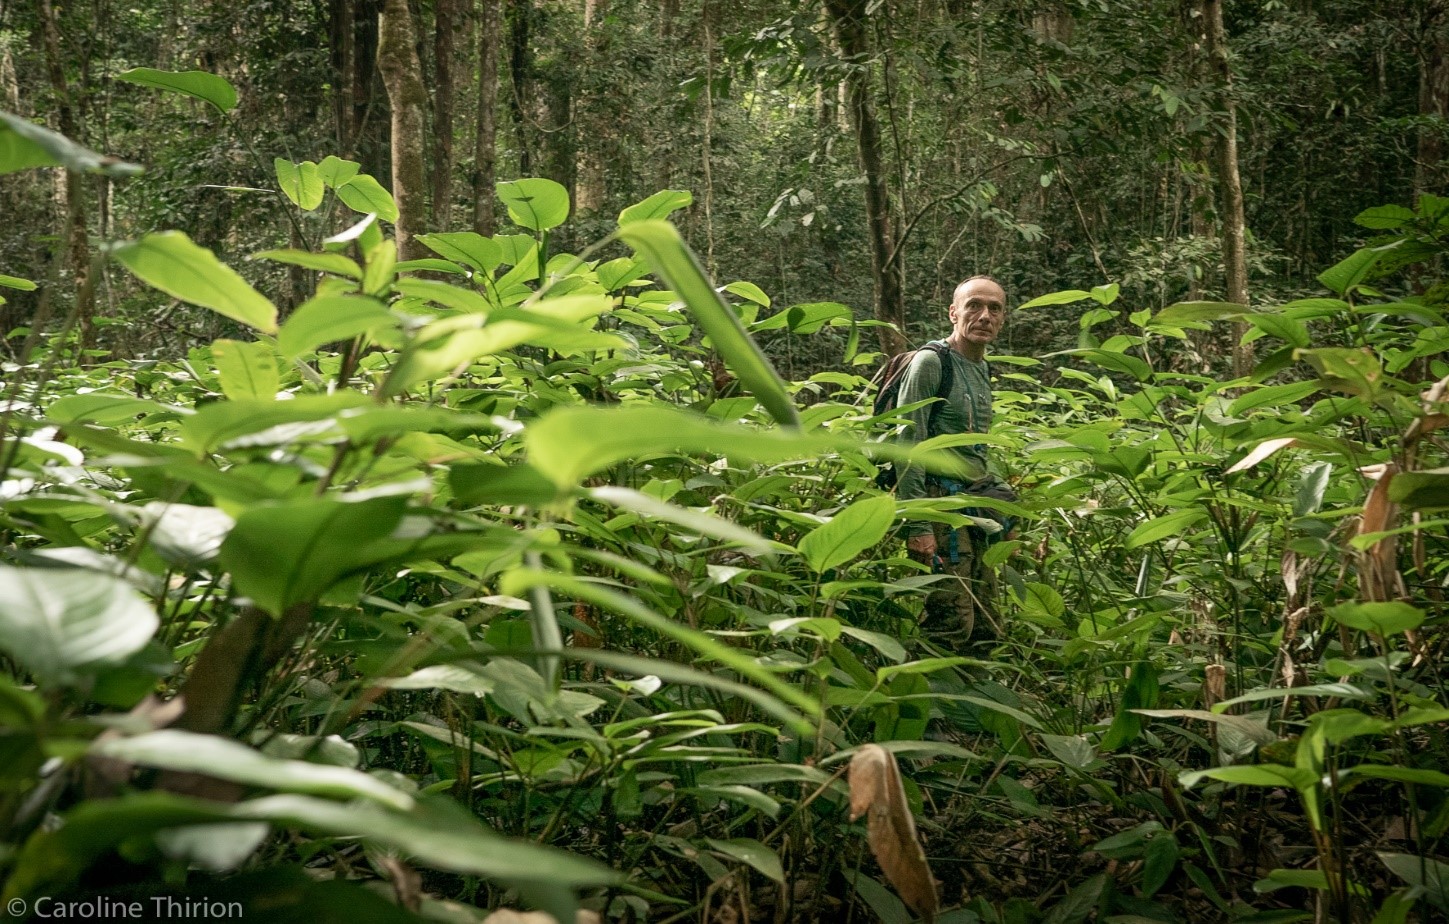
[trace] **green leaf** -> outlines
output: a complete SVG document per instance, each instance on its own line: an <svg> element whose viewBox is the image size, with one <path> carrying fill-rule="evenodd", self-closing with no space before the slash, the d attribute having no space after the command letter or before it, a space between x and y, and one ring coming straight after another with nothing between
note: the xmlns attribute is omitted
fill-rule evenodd
<svg viewBox="0 0 1449 924"><path fill-rule="evenodd" d="M72 172L98 173L115 177L131 176L144 171L140 166L94 152L49 129L9 113L0 112L0 175L36 167L60 166Z"/></svg>
<svg viewBox="0 0 1449 924"><path fill-rule="evenodd" d="M1223 725L1230 728L1257 744L1267 744L1278 740L1278 736L1264 723L1244 716L1193 709L1134 709L1137 714L1153 717L1176 717L1197 719Z"/></svg>
<svg viewBox="0 0 1449 924"><path fill-rule="evenodd" d="M334 155L329 155L320 162L318 169L319 176L328 187L335 189L347 183L360 172L360 165L356 162L339 158Z"/></svg>
<svg viewBox="0 0 1449 924"><path fill-rule="evenodd" d="M771 303L770 297L755 284L747 281L736 281L727 284L723 287L725 291L763 307L769 307Z"/></svg>
<svg viewBox="0 0 1449 924"><path fill-rule="evenodd" d="M369 543L388 537L401 518L407 501L403 497L386 496L355 502L327 499L312 499L284 504L252 507L241 514L221 548L220 564L232 574L235 588L262 609L278 617L293 604L314 602L336 581L352 571L374 563L366 548Z"/></svg>
<svg viewBox="0 0 1449 924"><path fill-rule="evenodd" d="M66 568L48 569L25 569L0 565L0 647L19 665L45 683L72 684L101 667L121 664L147 644L160 626L157 615L126 581L91 570Z"/></svg>
<svg viewBox="0 0 1449 924"><path fill-rule="evenodd" d="M1411 886L1422 889L1426 898L1439 909L1449 911L1449 863L1417 854L1398 854L1386 852L1378 852L1379 858L1393 873Z"/></svg>
<svg viewBox="0 0 1449 924"><path fill-rule="evenodd" d="M756 429L723 423L668 405L637 404L620 406L569 406L553 409L528 426L524 438L530 464L564 490L571 490L584 479L624 460L658 454L701 453L761 461L814 456L834 445L825 437Z"/></svg>
<svg viewBox="0 0 1449 924"><path fill-rule="evenodd" d="M490 464L454 465L449 468L448 480L455 496L461 503L469 505L519 505L537 508L548 506L560 497L555 484L533 467L525 463L516 462L508 465Z"/></svg>
<svg viewBox="0 0 1449 924"><path fill-rule="evenodd" d="M1336 389L1365 398L1373 398L1382 384L1383 370L1378 358L1369 351L1345 348L1318 348L1314 349L1295 349L1293 358L1308 362L1323 379L1323 387Z"/></svg>
<svg viewBox="0 0 1449 924"><path fill-rule="evenodd" d="M1065 290L1043 295L1029 301L1019 306L1018 310L1067 304L1095 297L1092 293L1084 290Z"/></svg>
<svg viewBox="0 0 1449 924"><path fill-rule="evenodd" d="M308 160L297 165L283 158L274 158L274 166L279 185L284 194L295 204L307 211L315 210L321 204L325 190L324 183L317 164Z"/></svg>
<svg viewBox="0 0 1449 924"><path fill-rule="evenodd" d="M1115 302L1120 292L1120 286L1116 283L1110 283L1094 287L1089 293L1092 298L1104 306L1109 306Z"/></svg>
<svg viewBox="0 0 1449 924"><path fill-rule="evenodd" d="M693 201L692 194L687 191L666 189L659 191L640 202L626 208L618 215L618 224L621 226L640 221L665 219L676 210L690 206Z"/></svg>
<svg viewBox="0 0 1449 924"><path fill-rule="evenodd" d="M1417 628L1426 619L1426 614L1417 608L1403 602L1369 602L1365 603L1345 603L1329 608L1328 613L1342 625L1385 636L1392 636Z"/></svg>
<svg viewBox="0 0 1449 924"><path fill-rule="evenodd" d="M523 343L532 343L558 350L582 350L620 347L626 345L618 336L591 330L591 320L611 307L610 299L601 295L569 295L544 300L526 309L502 309L490 313L446 317L430 323L419 331L398 359L383 384L382 391L387 397L401 394L419 383L445 376L478 358L511 349ZM412 292L422 280L409 280L405 288Z"/></svg>
<svg viewBox="0 0 1449 924"><path fill-rule="evenodd" d="M504 591L515 596L533 586L542 584L578 598L619 612L642 625L691 648L699 654L732 669L792 706L812 715L820 713L819 703L794 685L783 681L764 668L749 654L678 622L667 619L630 597L594 583L569 575L532 569L517 568L508 572L502 584ZM808 727L787 710L773 709L776 716L786 716L788 721L797 728Z"/></svg>
<svg viewBox="0 0 1449 924"><path fill-rule="evenodd" d="M498 182L497 194L507 207L510 218L515 224L536 232L547 231L562 224L568 218L570 205L567 190L560 184L547 178L527 178L514 181Z"/></svg>
<svg viewBox="0 0 1449 924"><path fill-rule="evenodd" d="M37 284L33 281L5 274L0 274L0 286L25 291L33 291L37 289Z"/></svg>
<svg viewBox="0 0 1449 924"><path fill-rule="evenodd" d="M1373 694L1347 683L1327 683L1288 688L1267 688L1254 690L1217 704L1213 709L1221 710L1237 704L1268 699L1279 699L1296 696L1334 697L1347 699L1370 700L1374 698Z"/></svg>
<svg viewBox="0 0 1449 924"><path fill-rule="evenodd" d="M275 351L269 344L255 341L247 342L221 339L212 343L212 356L217 366L220 383L224 394L231 399L253 398L271 400L275 398L280 385L280 374Z"/></svg>
<svg viewBox="0 0 1449 924"><path fill-rule="evenodd" d="M90 746L89 753L154 768L202 774L250 786L343 799L364 799L399 810L408 810L416 803L412 797L359 770L304 761L274 758L234 740L173 729L165 729L127 738L99 739Z"/></svg>
<svg viewBox="0 0 1449 924"><path fill-rule="evenodd" d="M236 107L238 100L235 88L225 79L213 74L197 70L178 72L170 72L144 67L136 67L116 75L116 79L140 85L182 94L208 103L224 114Z"/></svg>
<svg viewBox="0 0 1449 924"><path fill-rule="evenodd" d="M341 254L333 253L317 253L294 249L264 251L254 254L252 259L265 259L346 277L355 280L362 280L362 271L355 261Z"/></svg>
<svg viewBox="0 0 1449 924"><path fill-rule="evenodd" d="M1125 540L1124 547L1129 550L1182 533L1189 527L1206 518L1207 512L1200 508L1187 508L1143 522L1133 529Z"/></svg>
<svg viewBox="0 0 1449 924"><path fill-rule="evenodd" d="M341 410L370 403L365 397L355 392L340 392L334 395L311 395L284 401L233 400L213 402L205 405L184 420L181 426L181 445L204 453L211 452L239 441L260 445L277 445L290 442L302 435L314 436L321 433L337 436L339 429L334 418ZM281 428L285 424L327 421L327 426L300 428L300 432L274 432L269 439L257 439L254 435Z"/></svg>
<svg viewBox="0 0 1449 924"><path fill-rule="evenodd" d="M147 235L139 240L117 245L111 253L134 274L150 285L180 300L207 308L268 334L277 332L277 308L230 268L221 263L210 251L195 244L181 231L169 231Z"/></svg>
<svg viewBox="0 0 1449 924"><path fill-rule="evenodd" d="M781 883L785 882L782 863L774 850L757 840L746 838L734 838L727 840L706 838L705 842L716 851L752 867L774 881Z"/></svg>
<svg viewBox="0 0 1449 924"><path fill-rule="evenodd" d="M1418 785L1429 785L1449 788L1449 774L1436 770L1389 765L1360 764L1341 771L1342 776L1359 776L1378 779L1384 779Z"/></svg>
<svg viewBox="0 0 1449 924"><path fill-rule="evenodd" d="M1383 258L1383 251L1371 248L1365 248L1357 251L1334 266L1318 275L1317 280L1327 288L1341 296L1347 295L1348 291L1363 282L1375 266Z"/></svg>
<svg viewBox="0 0 1449 924"><path fill-rule="evenodd" d="M1407 472L1396 474L1390 483L1388 492L1390 500L1412 510L1428 510L1449 508L1449 469L1436 469L1418 472Z"/></svg>
<svg viewBox="0 0 1449 924"><path fill-rule="evenodd" d="M700 534L738 544L759 554L771 551L773 546L762 537L750 530L711 512L701 512L676 506L631 489L614 486L603 486L587 490L588 496L598 501L639 514L647 522L659 521L673 523Z"/></svg>
<svg viewBox="0 0 1449 924"><path fill-rule="evenodd" d="M1366 209L1361 212L1354 218L1354 222L1363 227L1376 230L1394 230L1402 228L1415 220L1415 215L1413 211L1402 206L1394 205L1385 205Z"/></svg>
<svg viewBox="0 0 1449 924"><path fill-rule="evenodd" d="M1227 302L1199 302L1175 303L1157 313L1148 324L1149 328L1172 327L1202 327L1205 322L1240 317L1248 313L1248 309L1243 305Z"/></svg>
<svg viewBox="0 0 1449 924"><path fill-rule="evenodd" d="M350 208L357 212L375 214L382 220L395 224L398 217L398 209L390 192L386 189L373 177L367 174L358 174L336 188L337 197Z"/></svg>
<svg viewBox="0 0 1449 924"><path fill-rule="evenodd" d="M418 235L417 240L443 258L472 267L476 272L491 273L503 264L503 250L496 241L475 232L452 232Z"/></svg>
<svg viewBox="0 0 1449 924"><path fill-rule="evenodd" d="M726 363L775 420L789 426L799 426L798 413L783 383L769 361L749 337L735 312L721 300L692 253L672 225L661 221L639 221L621 228L618 236L643 255L672 289L679 293Z"/></svg>
<svg viewBox="0 0 1449 924"><path fill-rule="evenodd" d="M1202 779L1209 778L1232 784L1262 786L1277 788L1286 787L1302 792L1312 788L1317 783L1317 777L1310 769L1274 764L1259 764L1222 767L1182 773L1179 778L1183 788L1190 788Z"/></svg>
<svg viewBox="0 0 1449 924"><path fill-rule="evenodd" d="M798 550L807 563L817 574L844 564L883 539L894 521L895 500L893 495L879 495L853 503L801 539Z"/></svg>
<svg viewBox="0 0 1449 924"><path fill-rule="evenodd" d="M225 538L235 522L231 516L218 508L154 501L142 507L143 522L151 548L167 563L185 570L190 570L214 561Z"/></svg>

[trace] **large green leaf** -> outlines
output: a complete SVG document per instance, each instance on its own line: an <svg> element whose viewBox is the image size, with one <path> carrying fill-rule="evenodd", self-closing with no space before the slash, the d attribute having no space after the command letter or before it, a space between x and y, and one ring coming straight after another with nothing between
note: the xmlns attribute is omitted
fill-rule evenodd
<svg viewBox="0 0 1449 924"><path fill-rule="evenodd" d="M250 786L343 799L364 799L405 812L416 804L412 797L363 772L345 767L272 757L234 740L175 729L163 729L128 738L99 739L88 748L90 753L148 767L201 774Z"/></svg>
<svg viewBox="0 0 1449 924"><path fill-rule="evenodd" d="M1426 615L1422 610L1403 602L1390 601L1386 602L1345 603L1329 608L1328 613L1342 625L1386 636L1396 635L1416 628L1424 622Z"/></svg>
<svg viewBox="0 0 1449 924"><path fill-rule="evenodd" d="M140 85L182 94L209 103L222 113L228 112L236 107L238 100L235 88L225 79L213 74L197 70L178 72L169 72L146 67L136 67L116 75L116 79Z"/></svg>
<svg viewBox="0 0 1449 924"><path fill-rule="evenodd" d="M353 502L321 498L274 505L254 507L242 513L220 549L220 564L231 573L236 590L273 615L279 615L293 604L316 601L336 580L375 561L366 547L389 536L402 517L407 502L404 497L386 496Z"/></svg>
<svg viewBox="0 0 1449 924"><path fill-rule="evenodd" d="M399 321L377 300L371 297L342 295L338 296L318 296L303 303L284 322L278 336L278 348L284 357L291 359L325 344L350 339L382 328L396 326Z"/></svg>
<svg viewBox="0 0 1449 924"><path fill-rule="evenodd" d="M373 177L367 174L358 174L335 188L339 199L350 208L360 213L374 213L382 220L395 223L398 217L398 209L390 192L386 189Z"/></svg>
<svg viewBox="0 0 1449 924"><path fill-rule="evenodd" d="M362 271L355 261L341 254L333 253L317 253L294 249L264 251L254 254L251 259L267 259L342 276L355 280L362 280Z"/></svg>
<svg viewBox="0 0 1449 924"><path fill-rule="evenodd" d="M747 334L738 316L719 296L696 259L673 226L667 222L650 220L632 223L620 228L619 236L643 255L672 289L679 293L726 363L761 404L778 422L791 426L799 426L799 417L793 402L772 365Z"/></svg>
<svg viewBox="0 0 1449 924"><path fill-rule="evenodd" d="M131 272L148 284L180 300L208 308L265 333L276 333L277 308L232 269L219 261L210 251L195 244L181 231L169 231L147 235L139 240L118 245L111 251Z"/></svg>
<svg viewBox="0 0 1449 924"><path fill-rule="evenodd" d="M316 163L307 160L297 165L283 158L274 158L274 166L279 185L283 193L295 204L304 210L311 211L320 206L325 192L325 185Z"/></svg>
<svg viewBox="0 0 1449 924"><path fill-rule="evenodd" d="M855 502L838 513L827 522L813 530L801 539L798 550L812 569L818 574L840 566L881 541L894 520L895 500L893 495L879 495Z"/></svg>
<svg viewBox="0 0 1449 924"><path fill-rule="evenodd" d="M4 900L57 894L121 841L147 837L164 829L241 821L260 821L321 836L358 837L400 852L428 866L459 873L492 877L518 885L549 886L557 890L609 884L619 879L617 874L596 862L531 843L502 837L446 801L427 799L405 813L366 803L343 804L305 795L275 795L229 805L155 792L129 795L116 799L87 801L66 814L59 828L45 828L30 837L17 857L5 887Z"/></svg>
<svg viewBox="0 0 1449 924"><path fill-rule="evenodd" d="M270 344L257 341L246 342L224 339L219 339L212 344L212 357L217 367L220 384L225 395L232 399L274 399L280 386L280 372L275 351Z"/></svg>
<svg viewBox="0 0 1449 924"><path fill-rule="evenodd" d="M530 464L564 489L572 489L585 478L626 459L668 453L703 453L755 460L774 460L815 455L830 448L838 442L821 436L759 430L723 423L671 406L641 404L611 407L564 407L553 410L528 427L524 437Z"/></svg>
<svg viewBox="0 0 1449 924"><path fill-rule="evenodd" d="M1203 509L1194 507L1180 510L1143 522L1133 529L1125 541L1125 548L1132 549L1170 537L1180 535L1189 527L1206 518L1207 512Z"/></svg>
<svg viewBox="0 0 1449 924"><path fill-rule="evenodd" d="M1317 278L1320 283L1340 296L1346 295L1349 290L1363 282L1383 256L1383 251L1375 248L1365 248L1357 251L1334 266L1321 273Z"/></svg>
<svg viewBox="0 0 1449 924"><path fill-rule="evenodd" d="M1423 471L1398 473L1389 484L1389 499L1412 510L1425 510L1449 508L1449 468Z"/></svg>
<svg viewBox="0 0 1449 924"><path fill-rule="evenodd" d="M690 191L665 189L655 193L644 200L624 209L618 216L618 224L622 226L640 221L665 219L676 210L689 206L693 201Z"/></svg>
<svg viewBox="0 0 1449 924"><path fill-rule="evenodd" d="M184 420L181 426L181 444L202 452L211 452L245 438L253 445L279 445L307 436L336 433L339 428L322 426L282 429L285 424L326 422L342 410L368 404L367 398L359 393L343 391L333 395L312 395L285 401L237 400L219 401L208 404ZM252 437L265 431L271 431L266 439Z"/></svg>
<svg viewBox="0 0 1449 924"><path fill-rule="evenodd" d="M734 838L726 840L706 838L705 842L714 850L733 859L747 864L773 880L782 884L785 882L783 866L779 857L774 850L757 840L749 838Z"/></svg>
<svg viewBox="0 0 1449 924"><path fill-rule="evenodd" d="M416 239L442 257L452 261L465 264L480 272L491 273L503 263L503 249L496 241L475 232L450 232L419 235Z"/></svg>
<svg viewBox="0 0 1449 924"><path fill-rule="evenodd" d="M497 193L506 206L511 220L518 225L536 232L547 231L562 224L568 217L570 205L567 191L560 183L544 178L527 178L514 181L498 182Z"/></svg>
<svg viewBox="0 0 1449 924"><path fill-rule="evenodd" d="M64 136L13 114L0 111L0 175L30 168L60 166L72 172L98 173L116 177L135 175L143 171L140 166L97 153L77 144Z"/></svg>
<svg viewBox="0 0 1449 924"><path fill-rule="evenodd" d="M41 569L0 566L0 650L44 683L70 684L104 666L121 664L148 643L160 625L156 613L126 581L95 571L69 568Z"/></svg>
<svg viewBox="0 0 1449 924"><path fill-rule="evenodd" d="M190 569L209 563L215 559L222 543L236 521L219 508L153 501L142 507L142 523L150 545L164 561L179 568Z"/></svg>
<svg viewBox="0 0 1449 924"><path fill-rule="evenodd" d="M1310 769L1273 764L1260 764L1212 768L1206 770L1182 773L1179 780L1184 788L1190 788L1202 779L1214 779L1232 784L1263 786L1277 788L1290 788L1301 792L1314 786L1317 778Z"/></svg>

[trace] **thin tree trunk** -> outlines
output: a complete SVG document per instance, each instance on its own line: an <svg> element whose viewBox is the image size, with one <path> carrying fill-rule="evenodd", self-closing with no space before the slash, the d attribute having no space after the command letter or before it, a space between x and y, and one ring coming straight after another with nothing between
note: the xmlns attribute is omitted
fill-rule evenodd
<svg viewBox="0 0 1449 924"><path fill-rule="evenodd" d="M842 54L850 66L845 81L848 108L856 137L859 157L865 177L865 199L874 291L874 316L897 326L898 331L887 327L877 328L881 349L888 353L899 352L906 348L904 297L899 261L896 257L880 130L872 100L869 73L869 49L865 27L865 0L826 0L826 7L832 19Z"/></svg>
<svg viewBox="0 0 1449 924"><path fill-rule="evenodd" d="M421 64L416 52L414 23L406 0L387 0L379 24L378 64L389 99L391 111L391 129L392 193L397 205L396 238L400 257L405 260L420 258L426 252L413 238L423 230L426 211L426 191L424 161L424 112L427 102L427 95L421 75Z"/></svg>
<svg viewBox="0 0 1449 924"><path fill-rule="evenodd" d="M457 28L457 0L435 0L434 46L435 68L435 86L433 91L434 113L434 149L430 164L432 171L432 227L440 231L447 231L451 225L455 79L453 64L455 49L454 34Z"/></svg>
<svg viewBox="0 0 1449 924"><path fill-rule="evenodd" d="M503 0L481 0L478 23L478 105L475 141L475 167L473 175L473 229L483 235L493 235L497 226L494 189L496 181L496 121L500 50L502 39Z"/></svg>
<svg viewBox="0 0 1449 924"><path fill-rule="evenodd" d="M1449 114L1449 4L1441 0L1431 0L1422 15L1420 40L1416 44L1420 56L1419 113L1425 120L1418 137L1415 180L1416 194L1442 193L1444 185L1442 127Z"/></svg>
<svg viewBox="0 0 1449 924"><path fill-rule="evenodd" d="M349 154L353 143L355 88L353 76L355 51L355 21L353 15L353 3L348 0L331 0L330 21L332 34L331 65L337 90L334 100L334 127L338 153L344 155Z"/></svg>
<svg viewBox="0 0 1449 924"><path fill-rule="evenodd" d="M90 261L83 177L57 167L56 178L62 189L65 212L65 264L69 269L76 296L76 308L80 334L80 349L84 351L94 346L94 286L89 285ZM47 72L57 116L57 130L67 138L80 141L78 120L65 75L65 69L60 49L60 30L52 0L40 0L42 39Z"/></svg>
<svg viewBox="0 0 1449 924"><path fill-rule="evenodd" d="M511 84L510 111L515 131L515 145L518 151L520 177L532 176L532 161L526 125L526 114L531 93L531 83L529 70L530 24L532 13L532 0L508 0L510 17L510 72Z"/></svg>
<svg viewBox="0 0 1449 924"><path fill-rule="evenodd" d="M703 26L703 38L706 66L704 92L704 117L702 141L702 168L704 187L704 221L706 241L706 268L712 279L715 274L713 219L713 126L714 122L713 103L713 49L714 39L711 21L711 8L709 0L703 0L701 15Z"/></svg>
<svg viewBox="0 0 1449 924"><path fill-rule="evenodd" d="M1213 71L1224 122L1215 139L1215 157L1222 210L1223 248L1226 301L1245 306L1249 304L1245 247L1245 219L1243 197L1238 163L1236 113L1232 74L1225 33L1221 0L1202 0L1201 10L1210 67ZM1247 376L1253 365L1252 345L1242 344L1242 336L1247 332L1247 323L1239 321L1234 324L1233 372L1235 377Z"/></svg>

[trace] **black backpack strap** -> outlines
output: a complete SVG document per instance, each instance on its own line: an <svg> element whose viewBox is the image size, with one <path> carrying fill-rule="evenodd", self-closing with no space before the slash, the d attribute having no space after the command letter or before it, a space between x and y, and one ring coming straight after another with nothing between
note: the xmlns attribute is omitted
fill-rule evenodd
<svg viewBox="0 0 1449 924"><path fill-rule="evenodd" d="M932 341L921 347L937 354L940 364L940 375L935 397L940 400L933 404L929 412L926 439L934 435L936 419L943 406L944 400L948 398L952 390L954 373L950 346L942 342Z"/></svg>

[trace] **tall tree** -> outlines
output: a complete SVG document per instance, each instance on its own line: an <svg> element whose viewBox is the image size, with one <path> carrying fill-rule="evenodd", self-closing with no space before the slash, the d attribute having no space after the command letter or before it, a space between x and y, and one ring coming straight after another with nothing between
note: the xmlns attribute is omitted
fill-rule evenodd
<svg viewBox="0 0 1449 924"><path fill-rule="evenodd" d="M90 277L90 253L85 206L84 178L80 175L69 173L63 168L57 168L55 174L65 206L64 262L75 285L77 314L82 350L94 344L94 286ZM52 0L40 0L42 43L59 132L72 140L82 138L75 105L66 76L60 41L61 30Z"/></svg>
<svg viewBox="0 0 1449 924"><path fill-rule="evenodd" d="M458 0L434 0L434 44L435 76L433 92L433 152L429 164L432 174L432 228L447 231L451 225L455 82L454 69L455 43L454 38L458 25Z"/></svg>
<svg viewBox="0 0 1449 924"><path fill-rule="evenodd" d="M1201 0L1200 11L1209 65L1213 75L1214 93L1219 102L1222 123L1215 137L1215 158L1220 200L1226 301L1245 306L1249 304L1246 258L1246 223L1238 157L1236 106L1232 69L1227 45L1221 0ZM1241 341L1247 330L1246 322L1236 322L1233 358L1234 377L1246 375L1251 369L1254 355L1251 346Z"/></svg>
<svg viewBox="0 0 1449 924"><path fill-rule="evenodd" d="M478 74L478 98L474 153L475 164L472 180L474 230L483 235L493 235L497 226L494 189L496 181L496 118L504 0L479 0L477 28Z"/></svg>
<svg viewBox="0 0 1449 924"><path fill-rule="evenodd" d="M396 236L400 257L405 260L423 257L427 251L413 238L425 228L426 192L424 161L424 111L427 104L427 95L421 73L421 64L416 49L414 24L407 0L387 0L379 24L378 66L382 74L391 109L391 130L392 192L397 204Z"/></svg>
<svg viewBox="0 0 1449 924"><path fill-rule="evenodd" d="M866 30L867 0L826 0L826 5L847 70L845 80L847 103L856 140L859 160L865 176L865 198L868 240L871 257L875 318L897 325L898 331L884 326L877 329L881 348L888 353L900 352L906 347L904 291L901 264L894 240L881 133L872 96L870 45Z"/></svg>
<svg viewBox="0 0 1449 924"><path fill-rule="evenodd" d="M1449 3L1444 0L1428 0L1419 13L1419 35L1415 48L1420 60L1419 101L1420 128L1417 147L1415 183L1417 193L1443 192L1445 174L1442 165L1446 135L1449 131Z"/></svg>
<svg viewBox="0 0 1449 924"><path fill-rule="evenodd" d="M601 102L596 93L579 90L574 101L576 123L580 124L577 147L575 207L580 214L595 212L603 205L605 190L605 172L602 148L608 120L600 118L597 110ZM604 58L607 44L603 20L608 13L608 0L583 0L585 78L591 86L596 86L594 74L609 63Z"/></svg>

